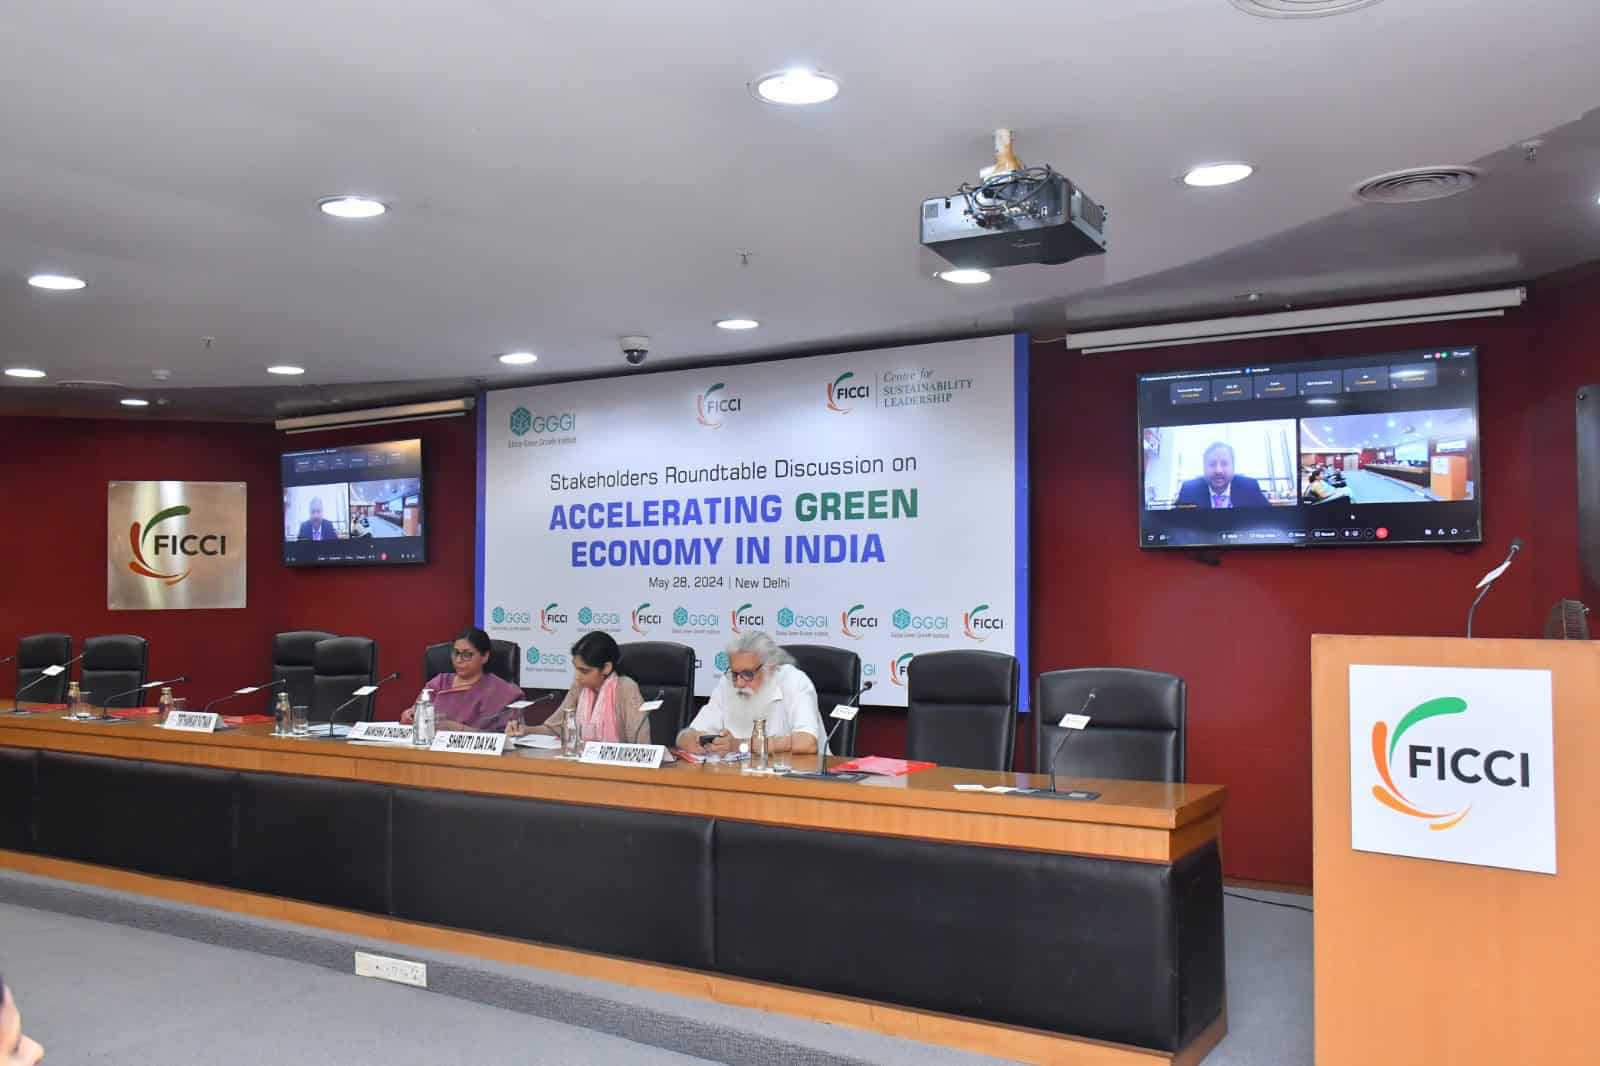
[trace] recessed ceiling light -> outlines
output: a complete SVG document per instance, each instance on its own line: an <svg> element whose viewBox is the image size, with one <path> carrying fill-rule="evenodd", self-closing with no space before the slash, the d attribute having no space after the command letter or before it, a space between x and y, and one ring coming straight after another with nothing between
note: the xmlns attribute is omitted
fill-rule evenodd
<svg viewBox="0 0 1600 1066"><path fill-rule="evenodd" d="M121 405L129 407L145 407L149 405L149 401L145 399L133 397L125 397L119 401Z"/></svg>
<svg viewBox="0 0 1600 1066"><path fill-rule="evenodd" d="M83 279L72 276L55 274L37 274L29 277L28 285L38 288L53 291L71 291L80 290L86 287L86 283Z"/></svg>
<svg viewBox="0 0 1600 1066"><path fill-rule="evenodd" d="M504 364L515 366L529 365L535 363L538 357L535 353L524 351L518 351L500 355L497 359Z"/></svg>
<svg viewBox="0 0 1600 1066"><path fill-rule="evenodd" d="M728 318L715 322L716 326L723 329L738 331L758 328L759 321L748 318Z"/></svg>
<svg viewBox="0 0 1600 1066"><path fill-rule="evenodd" d="M759 99L776 104L794 106L814 105L833 99L839 92L838 82L830 76L811 70L796 68L767 75L757 80L751 88Z"/></svg>
<svg viewBox="0 0 1600 1066"><path fill-rule="evenodd" d="M366 197L345 195L341 196L326 197L319 201L319 208L324 213L337 218L357 220L374 218L385 213L387 209L386 205L380 201Z"/></svg>
<svg viewBox="0 0 1600 1066"><path fill-rule="evenodd" d="M1250 164L1234 162L1201 165L1192 168L1183 176L1182 181L1187 185L1194 187L1214 187L1232 184L1243 180L1252 174L1254 168Z"/></svg>
<svg viewBox="0 0 1600 1066"><path fill-rule="evenodd" d="M305 373L304 368L293 365L275 365L266 368L269 374L288 376L297 376Z"/></svg>
<svg viewBox="0 0 1600 1066"><path fill-rule="evenodd" d="M22 367L7 367L4 372L6 376L22 379L40 379L46 377L46 372L34 368Z"/></svg>
<svg viewBox="0 0 1600 1066"><path fill-rule="evenodd" d="M981 269L963 268L943 271L938 273L938 277L950 283L961 285L971 285L987 283L992 279L990 273Z"/></svg>

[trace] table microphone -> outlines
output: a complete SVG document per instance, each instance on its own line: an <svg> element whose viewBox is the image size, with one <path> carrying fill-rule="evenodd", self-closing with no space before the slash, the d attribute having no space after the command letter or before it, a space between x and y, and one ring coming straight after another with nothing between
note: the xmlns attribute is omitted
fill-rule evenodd
<svg viewBox="0 0 1600 1066"><path fill-rule="evenodd" d="M208 712L213 706L242 694L251 694L255 692L267 690L287 684L287 678L280 678L270 682L255 686L247 686L249 693L236 690L211 700L203 706L202 713Z"/></svg>
<svg viewBox="0 0 1600 1066"><path fill-rule="evenodd" d="M32 713L23 711L19 707L21 694L50 677L61 675L58 673L53 675L42 673L25 685L20 686L15 692L13 704L15 713ZM61 665L63 672L83 658L81 653Z"/></svg>
<svg viewBox="0 0 1600 1066"><path fill-rule="evenodd" d="M654 709L644 711L640 721L635 727L632 734L632 743L639 743L638 737L640 729L646 725L649 721L654 712ZM654 698L655 701L664 701L664 689L657 688Z"/></svg>
<svg viewBox="0 0 1600 1066"><path fill-rule="evenodd" d="M364 695L358 694L353 695L333 710L330 714L327 724L328 728L327 739L338 739L334 733L335 720L338 713L359 699L365 698L375 694L370 692ZM372 683L373 690L388 682L398 678L401 674L396 671Z"/></svg>
<svg viewBox="0 0 1600 1066"><path fill-rule="evenodd" d="M846 724L843 718L835 721L833 727L829 729L818 750L818 766L817 775L822 776L831 776L827 763L827 755L831 745L831 741L838 730ZM856 692L853 704L857 709L859 715L861 696L873 687L874 681L865 679Z"/></svg>
<svg viewBox="0 0 1600 1066"><path fill-rule="evenodd" d="M1056 761L1061 751L1076 730L1067 727L1064 731L1065 735L1052 752L1049 762L1050 790L1053 794L1058 792L1056 778ZM1081 715L1085 714L1097 695L1097 690L1092 688L1077 714Z"/></svg>
<svg viewBox="0 0 1600 1066"><path fill-rule="evenodd" d="M152 681L128 690L115 694L104 701L101 705L102 710L108 709L112 701L153 688L189 682L190 678L186 675L179 675L171 679Z"/></svg>
<svg viewBox="0 0 1600 1066"><path fill-rule="evenodd" d="M1473 618L1477 608L1495 582L1508 570L1517 554L1524 546L1523 538L1512 538L1507 556L1504 561L1485 575L1475 586L1479 591L1468 610L1466 635L1469 640L1472 636Z"/></svg>

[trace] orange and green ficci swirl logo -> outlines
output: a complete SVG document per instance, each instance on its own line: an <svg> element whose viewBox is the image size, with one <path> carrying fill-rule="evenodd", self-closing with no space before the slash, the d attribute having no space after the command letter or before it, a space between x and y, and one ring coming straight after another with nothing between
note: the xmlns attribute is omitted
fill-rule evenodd
<svg viewBox="0 0 1600 1066"><path fill-rule="evenodd" d="M1430 812L1416 807L1395 785L1392 770L1393 757L1400 740L1412 727L1424 721L1441 716L1461 714L1467 710L1467 702L1457 697L1441 697L1423 702L1410 710L1402 717L1390 736L1388 722L1381 720L1374 723L1371 736L1371 748L1374 764L1382 783L1372 787L1372 795L1382 804L1402 814L1429 821L1429 830L1447 830L1459 825L1471 809L1471 804L1455 812Z"/></svg>
<svg viewBox="0 0 1600 1066"><path fill-rule="evenodd" d="M144 555L144 543L157 525L171 518L190 515L192 509L184 504L159 511L142 525L135 521L130 528L130 544L134 559L128 563L130 570L139 575L162 581L169 586L174 586L189 576L189 569L177 574L163 573L153 568ZM155 550L160 551L162 538L157 536Z"/></svg>

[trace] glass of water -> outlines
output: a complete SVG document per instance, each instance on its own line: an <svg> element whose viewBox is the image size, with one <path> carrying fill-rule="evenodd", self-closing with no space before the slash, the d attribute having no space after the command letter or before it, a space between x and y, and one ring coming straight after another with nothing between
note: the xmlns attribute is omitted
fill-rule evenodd
<svg viewBox="0 0 1600 1066"><path fill-rule="evenodd" d="M292 735L296 737L306 737L310 735L309 720L309 705L294 705L291 711Z"/></svg>

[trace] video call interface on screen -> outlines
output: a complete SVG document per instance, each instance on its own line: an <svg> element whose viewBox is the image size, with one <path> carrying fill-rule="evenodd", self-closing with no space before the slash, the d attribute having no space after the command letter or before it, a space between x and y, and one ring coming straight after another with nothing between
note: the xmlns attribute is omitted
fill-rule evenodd
<svg viewBox="0 0 1600 1066"><path fill-rule="evenodd" d="M1476 348L1460 347L1293 363L1140 375L1139 412L1142 473L1140 543L1145 548L1472 542L1481 540Z"/></svg>
<svg viewBox="0 0 1600 1066"><path fill-rule="evenodd" d="M421 443L418 439L283 454L283 562L294 566L421 563L426 561L423 521Z"/></svg>

